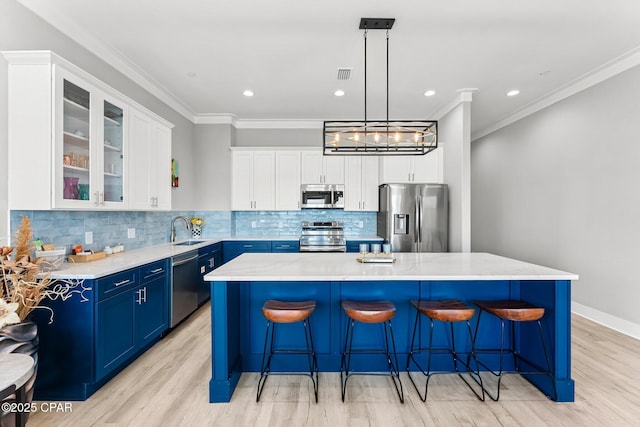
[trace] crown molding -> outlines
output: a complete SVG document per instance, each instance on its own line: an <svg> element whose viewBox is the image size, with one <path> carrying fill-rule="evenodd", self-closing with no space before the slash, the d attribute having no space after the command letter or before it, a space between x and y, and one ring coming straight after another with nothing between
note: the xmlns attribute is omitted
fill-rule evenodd
<svg viewBox="0 0 640 427"><path fill-rule="evenodd" d="M235 127L241 129L323 129L323 120L298 120L294 119L288 120L278 120L264 119L262 120L237 120Z"/></svg>
<svg viewBox="0 0 640 427"><path fill-rule="evenodd" d="M581 76L564 86L526 105L507 116L501 120L473 134L471 140L473 141L483 137L524 118L577 93L589 88L632 68L640 64L640 45L630 51L608 62Z"/></svg>
<svg viewBox="0 0 640 427"><path fill-rule="evenodd" d="M110 45L103 42L81 28L67 17L57 11L55 7L55 2L47 2L28 0L16 0L21 4L80 45L133 81L190 121L194 122L195 113L167 88L139 67L122 53Z"/></svg>
<svg viewBox="0 0 640 427"><path fill-rule="evenodd" d="M146 107L135 101L126 95L84 70L52 51L48 50L33 51L32 49L25 51L0 51L0 53L7 61L10 65L38 65L50 67L50 72L55 74L55 68L60 66L89 83L94 87L106 93L117 97L131 106L145 113L169 128L174 128L175 125Z"/></svg>
<svg viewBox="0 0 640 427"><path fill-rule="evenodd" d="M219 114L211 113L209 114L196 114L193 121L196 124L229 124L237 128L237 122L236 118L234 114Z"/></svg>

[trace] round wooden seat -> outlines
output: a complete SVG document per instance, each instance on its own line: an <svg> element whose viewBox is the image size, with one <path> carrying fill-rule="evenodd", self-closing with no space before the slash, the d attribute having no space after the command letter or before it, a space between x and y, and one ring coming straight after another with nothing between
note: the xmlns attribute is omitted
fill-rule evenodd
<svg viewBox="0 0 640 427"><path fill-rule="evenodd" d="M367 323L378 323L387 322L395 316L396 312L396 308L394 304L388 301L342 301L342 307L348 317L356 321Z"/></svg>
<svg viewBox="0 0 640 427"><path fill-rule="evenodd" d="M267 300L264 304L262 310L264 317L270 321L277 323L291 323L305 320L314 312L316 305L316 301L307 301L293 302L274 300Z"/></svg>
<svg viewBox="0 0 640 427"><path fill-rule="evenodd" d="M475 309L468 306L458 300L444 300L440 301L418 300L412 300L411 303L419 312L433 319L448 322L456 322L469 320L475 315Z"/></svg>
<svg viewBox="0 0 640 427"><path fill-rule="evenodd" d="M524 301L516 300L500 300L496 301L473 301L480 308L502 319L514 321L535 321L541 319L544 315L544 308L532 305Z"/></svg>

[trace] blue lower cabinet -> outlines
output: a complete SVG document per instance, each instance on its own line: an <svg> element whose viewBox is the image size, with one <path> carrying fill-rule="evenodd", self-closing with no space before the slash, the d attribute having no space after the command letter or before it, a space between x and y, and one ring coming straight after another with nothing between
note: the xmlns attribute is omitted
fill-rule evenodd
<svg viewBox="0 0 640 427"><path fill-rule="evenodd" d="M200 282L198 290L198 305L200 306L210 299L210 283L204 280L204 276L215 269L219 267L223 264L222 247L222 243L217 243L199 249L199 258L198 262L200 278Z"/></svg>
<svg viewBox="0 0 640 427"><path fill-rule="evenodd" d="M139 277L147 277L152 279L144 281L133 288L125 288L117 294L98 302L96 312L96 379L99 380L112 371L119 367L133 355L143 349L151 342L168 329L168 314L167 265L165 260L132 270L137 272ZM108 283L112 276L119 280L124 274L122 272L98 281L98 285ZM144 274L143 270L156 272L153 274Z"/></svg>
<svg viewBox="0 0 640 427"><path fill-rule="evenodd" d="M271 252L272 242L265 240L257 240L255 241L227 241L223 242L223 253L224 263L229 261L244 253L267 253Z"/></svg>
<svg viewBox="0 0 640 427"><path fill-rule="evenodd" d="M96 376L99 380L116 368L123 362L133 355L136 349L135 310L134 291L128 290L98 303L96 313Z"/></svg>
<svg viewBox="0 0 640 427"><path fill-rule="evenodd" d="M292 241L286 240L288 241L271 241L271 248L272 246L271 252L276 253L290 253L299 252L299 240L290 240Z"/></svg>
<svg viewBox="0 0 640 427"><path fill-rule="evenodd" d="M38 400L85 400L162 336L169 324L168 260L165 259L94 280L86 280L77 288L78 294L65 301L52 301L46 303L54 312L54 322L50 322L49 311L38 310L33 319L38 325L40 343L39 354L39 371L36 380L34 398Z"/></svg>
<svg viewBox="0 0 640 427"><path fill-rule="evenodd" d="M137 342L138 348L143 348L152 341L168 329L168 295L166 289L166 278L157 278L145 284L135 293L136 303L136 308Z"/></svg>

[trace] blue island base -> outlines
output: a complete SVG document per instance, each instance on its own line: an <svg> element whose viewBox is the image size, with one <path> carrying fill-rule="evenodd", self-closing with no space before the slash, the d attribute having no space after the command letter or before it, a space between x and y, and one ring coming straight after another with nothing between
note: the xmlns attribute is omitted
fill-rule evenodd
<svg viewBox="0 0 640 427"><path fill-rule="evenodd" d="M509 299L523 299L545 307L545 315L542 320L545 338L549 345L552 367L558 402L574 402L574 383L570 376L570 280L508 280L426 281L369 281L235 282L211 281L212 309L212 378L210 382L210 402L229 402L242 371L259 373L267 321L261 313L262 304L268 299L297 300L316 300L317 306L310 320L320 372L338 372L346 327L346 317L342 311L340 301L348 299L363 300L387 300L396 304L397 312L392 321L401 373L405 368L416 313L409 303L411 299L458 299L472 305L474 300ZM539 333L529 324L516 325L516 349L530 360L544 366L544 356L539 346ZM381 348L384 338L380 325L356 324L353 349ZM498 320L487 316L482 319L477 335L477 348L496 348L500 337ZM287 348L305 347L303 328L298 324L278 325L275 343ZM354 371L382 372L387 370L386 358L375 355L354 357L352 367ZM303 372L309 370L305 357L286 356L280 360L274 358L271 370L282 372ZM543 375L528 375L526 379L548 396L554 396L552 379ZM471 351L465 324L456 325L456 349L460 352ZM437 321L433 339L436 346L450 347L450 331ZM434 358L434 370L451 370L451 358ZM421 345L428 341L428 322L423 322L418 340ZM496 358L486 363L493 368L498 366ZM471 325L475 331L476 314Z"/></svg>

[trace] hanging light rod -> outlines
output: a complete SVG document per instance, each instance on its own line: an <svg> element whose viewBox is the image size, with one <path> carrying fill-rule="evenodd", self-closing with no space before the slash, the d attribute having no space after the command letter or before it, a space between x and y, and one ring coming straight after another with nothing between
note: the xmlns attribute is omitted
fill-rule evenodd
<svg viewBox="0 0 640 427"><path fill-rule="evenodd" d="M394 26L395 18L361 18L359 28L364 31L364 120L340 121L325 121L323 127L323 155L423 155L437 148L437 120L389 120L389 30ZM386 120L369 120L367 116L367 31L372 30L386 30Z"/></svg>

